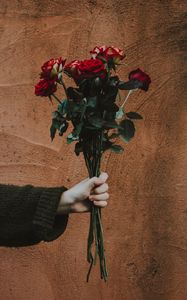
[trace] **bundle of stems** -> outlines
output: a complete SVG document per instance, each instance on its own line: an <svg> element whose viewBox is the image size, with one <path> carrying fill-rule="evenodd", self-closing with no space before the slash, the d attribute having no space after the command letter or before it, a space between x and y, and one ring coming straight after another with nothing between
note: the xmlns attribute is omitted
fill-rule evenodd
<svg viewBox="0 0 187 300"><path fill-rule="evenodd" d="M105 252L104 245L103 231L101 217L101 208L97 207L92 204L90 216L90 224L88 236L87 249L87 260L90 264L87 276L87 282L88 282L92 267L96 264L97 256L99 256L100 266L100 277L106 282L108 275L106 264ZM102 153L102 145L103 131L102 129L98 130L89 130L87 129L84 133L81 138L83 147L83 153L88 172L90 178L100 175L100 169ZM93 255L93 248L95 244L95 252Z"/></svg>

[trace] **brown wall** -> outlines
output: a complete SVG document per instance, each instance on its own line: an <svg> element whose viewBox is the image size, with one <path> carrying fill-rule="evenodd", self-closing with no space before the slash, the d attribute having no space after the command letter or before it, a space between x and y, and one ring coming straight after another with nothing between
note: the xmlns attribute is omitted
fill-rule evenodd
<svg viewBox="0 0 187 300"><path fill-rule="evenodd" d="M182 300L187 299L186 212L186 186L185 171L187 163L185 152L185 95L185 78L186 72L184 60L185 42L185 1L177 0L135 1L131 0L79 0L56 0L52 1L18 0L10 1L0 0L0 132L1 142L0 179L2 183L29 184L44 186L72 185L88 175L82 157L78 158L73 154L73 146L66 145L65 139L57 137L52 144L49 137L50 117L54 108L47 100L35 97L32 89L38 78L40 65L49 58L61 55L68 59L89 57L89 50L96 45L108 44L124 48L127 55L126 61L127 65L118 72L125 80L129 71L135 68L140 67L150 74L153 82L148 93L136 92L127 105L127 110L135 110L142 114L145 120L137 122L136 138L126 147L124 154L105 153L102 170L109 172L110 204L103 212L103 217L108 265L110 276L106 284L99 279L98 266L94 270L89 283L85 282L88 265L86 261L86 243L89 219L89 214L71 215L68 227L64 235L54 242L48 243L42 242L35 246L20 248L0 248L0 300L68 300L72 299L91 300L99 299L106 300Z"/></svg>

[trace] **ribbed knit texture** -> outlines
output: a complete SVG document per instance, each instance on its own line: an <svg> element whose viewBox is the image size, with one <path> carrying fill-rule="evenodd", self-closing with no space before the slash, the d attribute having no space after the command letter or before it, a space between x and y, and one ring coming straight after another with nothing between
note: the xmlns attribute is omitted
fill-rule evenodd
<svg viewBox="0 0 187 300"><path fill-rule="evenodd" d="M65 231L68 220L68 215L57 215L57 210L60 200L61 195L67 188L63 187L52 187L48 188L44 187L35 187L31 185L20 186L0 184L0 246L17 247L33 245L43 241L49 242L55 240Z"/></svg>

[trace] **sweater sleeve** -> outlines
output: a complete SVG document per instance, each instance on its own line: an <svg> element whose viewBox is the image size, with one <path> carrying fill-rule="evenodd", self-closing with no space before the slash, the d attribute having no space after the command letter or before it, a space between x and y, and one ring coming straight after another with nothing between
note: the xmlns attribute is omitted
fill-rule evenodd
<svg viewBox="0 0 187 300"><path fill-rule="evenodd" d="M21 186L0 184L0 246L15 247L27 246L36 244L42 241L50 242L58 238L65 231L67 224L69 215L57 215L57 210L61 195L67 188L63 186L59 187L52 187L48 188L44 187L37 187L30 185Z"/></svg>

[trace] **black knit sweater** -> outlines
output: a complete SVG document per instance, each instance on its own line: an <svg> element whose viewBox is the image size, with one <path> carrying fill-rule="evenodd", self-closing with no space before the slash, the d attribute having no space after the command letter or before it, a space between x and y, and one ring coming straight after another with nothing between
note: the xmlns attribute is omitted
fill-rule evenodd
<svg viewBox="0 0 187 300"><path fill-rule="evenodd" d="M52 187L48 188L44 187L37 187L30 185L20 186L7 184L9 185L0 184L0 246L15 247L19 247L33 245L43 241L49 242L56 239L65 231L68 220L68 215L57 215L57 210L62 192L68 189L63 186L61 187Z"/></svg>

